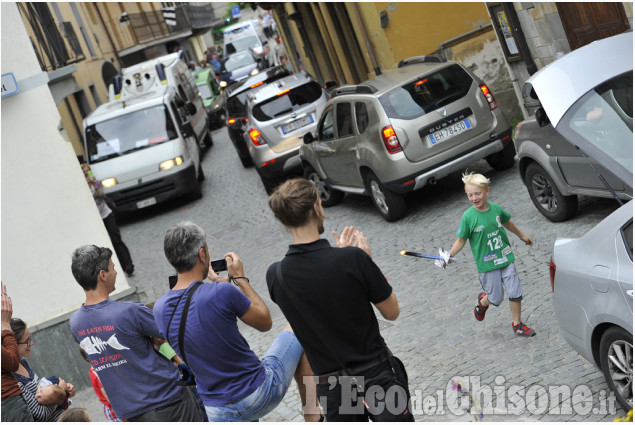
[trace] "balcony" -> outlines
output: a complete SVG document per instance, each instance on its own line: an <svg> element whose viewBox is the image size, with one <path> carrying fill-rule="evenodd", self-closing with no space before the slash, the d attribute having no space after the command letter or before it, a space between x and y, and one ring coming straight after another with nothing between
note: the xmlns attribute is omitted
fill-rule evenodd
<svg viewBox="0 0 635 425"><path fill-rule="evenodd" d="M214 19L213 9L209 3L196 4L191 3L175 6L176 25L167 25L161 11L142 12L129 14L125 12L119 18L109 22L109 26L115 30L120 54L124 55L131 51L137 50L139 45L146 46L172 39L197 35L211 29Z"/></svg>

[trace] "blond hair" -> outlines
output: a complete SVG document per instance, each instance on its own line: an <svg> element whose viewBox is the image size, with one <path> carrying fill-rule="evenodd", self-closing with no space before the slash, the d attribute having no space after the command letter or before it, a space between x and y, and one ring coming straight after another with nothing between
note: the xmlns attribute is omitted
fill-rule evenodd
<svg viewBox="0 0 635 425"><path fill-rule="evenodd" d="M469 184L478 186L484 189L489 188L490 183L490 179L481 174L475 174L473 172L462 174L462 180L465 186Z"/></svg>

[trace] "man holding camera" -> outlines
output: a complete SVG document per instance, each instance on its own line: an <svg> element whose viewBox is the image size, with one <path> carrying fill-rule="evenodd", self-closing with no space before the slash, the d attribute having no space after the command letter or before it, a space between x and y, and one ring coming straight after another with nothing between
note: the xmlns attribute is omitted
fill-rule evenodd
<svg viewBox="0 0 635 425"><path fill-rule="evenodd" d="M154 316L158 327L166 339L193 371L199 394L205 406L209 421L256 421L274 409L284 397L293 376L297 381L303 405L306 405L306 393L302 377L313 375L301 347L289 325L280 333L261 361L252 350L238 329L237 319L262 332L270 331L272 320L267 306L251 286L245 275L241 259L233 252L225 254L228 276L221 277L211 268L209 251L204 230L193 222L181 222L168 229L164 238L164 251L167 259L177 272L176 286L154 304ZM310 415L306 412L305 420L319 420L319 415ZM204 284L205 277L214 282Z"/></svg>

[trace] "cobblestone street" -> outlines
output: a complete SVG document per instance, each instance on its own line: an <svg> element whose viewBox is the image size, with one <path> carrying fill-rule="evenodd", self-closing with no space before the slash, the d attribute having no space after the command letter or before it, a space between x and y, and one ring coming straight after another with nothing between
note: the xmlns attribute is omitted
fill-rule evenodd
<svg viewBox="0 0 635 425"><path fill-rule="evenodd" d="M513 335L508 301L490 309L483 323L475 320L473 310L480 287L471 251L467 246L458 254L457 261L445 270L435 267L433 261L401 256L402 249L435 254L439 247L450 249L463 212L470 207L458 172L407 197L408 215L396 223L386 223L373 206L369 197L347 195L340 205L325 210L327 216L325 238L332 239L329 233L353 224L368 237L375 261L386 275L399 300L402 315L394 322L380 321L384 338L394 354L403 360L409 374L410 389L415 399L414 411L417 421L471 421L473 417L452 406L455 394L448 387L452 377L471 386L473 397L481 394L494 410L484 412L486 421L530 420L561 421L608 421L625 414L612 399L601 372L575 352L563 338L552 306L549 263L554 241L559 237L580 237L618 207L614 200L581 198L577 216L565 223L551 223L535 209L519 176L517 167L501 172L494 171L484 160L470 165L470 170L481 172L492 179L491 199L511 213L513 222L535 242L533 247L526 246L512 233L510 238L524 292L523 321L538 332L532 339ZM196 201L185 201L144 211L120 224L122 235L132 254L137 270L129 282L137 288L143 302L155 301L168 290L168 276L173 271L163 255L163 236L167 227L179 221L191 219L206 229L212 258L220 258L228 251L235 251L244 262L246 274L252 285L268 304L274 320L273 330L264 334L242 325L243 333L254 351L261 357L286 323L278 308L270 301L264 278L267 267L284 256L292 237L275 221L267 205L267 196L255 169L243 169L225 129L213 133L214 145L205 155L203 162L206 179L203 183L203 198ZM282 404L266 417L265 421L302 421L297 386L293 383ZM103 420L103 412L90 388L82 392L74 403L78 406L89 406L93 420ZM555 387L566 395L557 398Z"/></svg>

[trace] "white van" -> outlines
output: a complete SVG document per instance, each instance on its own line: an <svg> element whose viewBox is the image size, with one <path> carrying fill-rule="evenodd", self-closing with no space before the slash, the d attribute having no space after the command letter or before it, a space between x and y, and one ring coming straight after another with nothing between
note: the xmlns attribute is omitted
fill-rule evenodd
<svg viewBox="0 0 635 425"><path fill-rule="evenodd" d="M201 163L200 148L197 143L190 123L194 110L193 105L182 101L172 86L167 85L155 88L133 97L129 97L102 105L85 118L83 123L86 155L94 175L102 185L104 192L116 203L118 212L130 212L153 205L183 194L188 194L195 198L201 198L200 181L204 179Z"/></svg>
<svg viewBox="0 0 635 425"><path fill-rule="evenodd" d="M224 57L226 58L233 54L251 49L261 58L266 59L269 52L269 47L267 39L262 31L258 18L254 20L239 22L223 29Z"/></svg>
<svg viewBox="0 0 635 425"><path fill-rule="evenodd" d="M209 123L202 100L199 95L195 81L189 69L182 59L182 51L166 55L121 69L121 76L116 76L109 88L109 101L124 99L167 85L172 86L183 102L191 102L196 109L196 113L191 117L190 122L193 128L198 142L207 147L211 147L213 143L209 129Z"/></svg>

